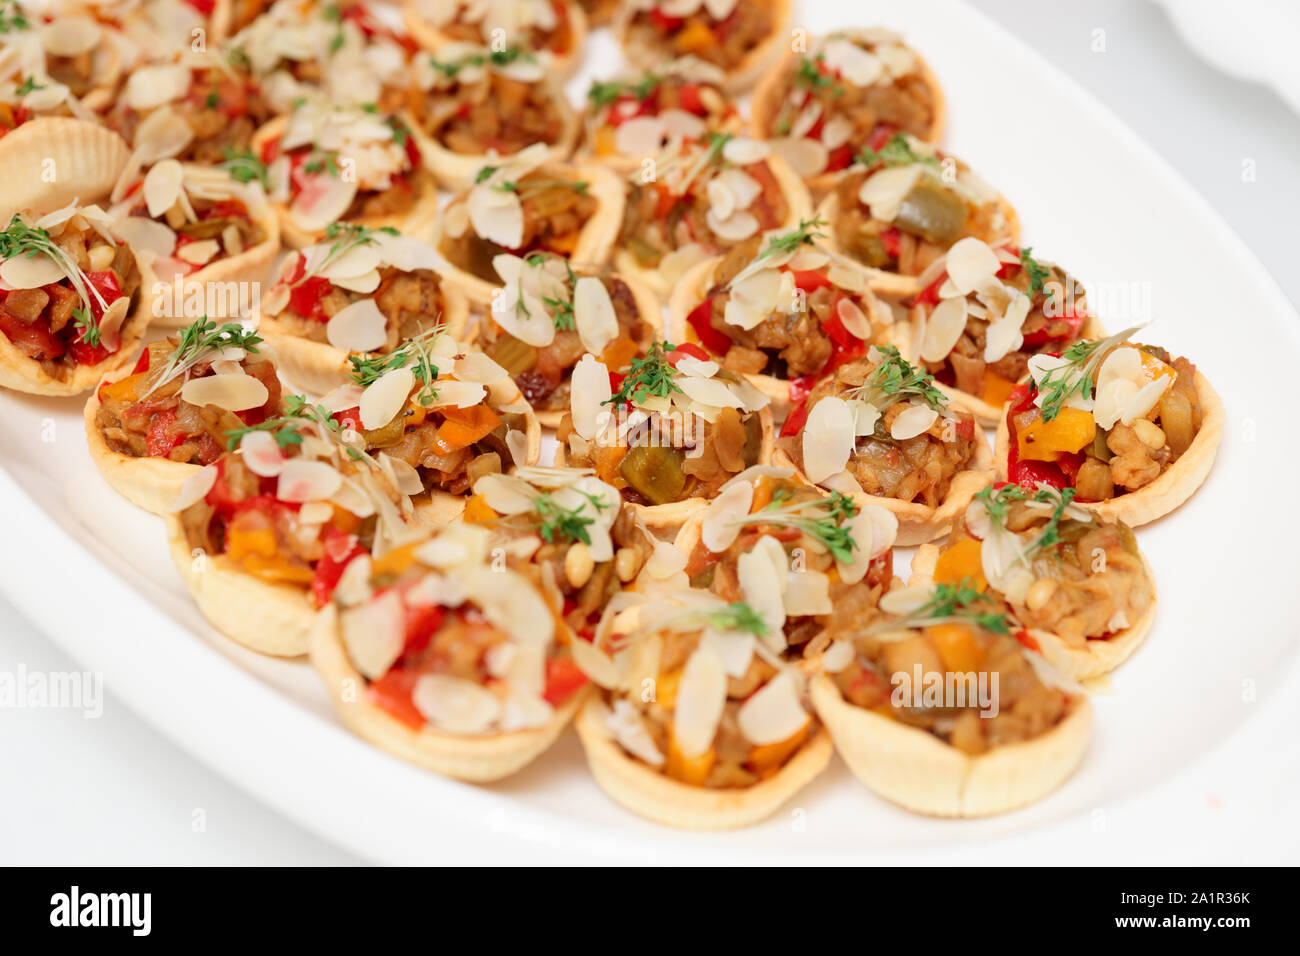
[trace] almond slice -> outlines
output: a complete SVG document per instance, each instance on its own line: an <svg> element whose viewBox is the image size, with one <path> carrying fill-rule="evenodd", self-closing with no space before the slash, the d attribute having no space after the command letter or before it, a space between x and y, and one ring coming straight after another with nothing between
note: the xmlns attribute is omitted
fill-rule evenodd
<svg viewBox="0 0 1300 956"><path fill-rule="evenodd" d="M938 418L938 412L926 405L911 404L894 419L890 429L891 436L897 440L907 440L918 436L927 432Z"/></svg>
<svg viewBox="0 0 1300 956"><path fill-rule="evenodd" d="M678 687L671 732L682 755L688 759L701 756L711 747L726 704L727 674L719 657L709 648L697 647L685 664Z"/></svg>
<svg viewBox="0 0 1300 956"><path fill-rule="evenodd" d="M802 443L805 473L810 481L818 483L833 475L843 471L855 447L857 434L855 410L847 402L835 396L828 396L815 404L809 414L803 430Z"/></svg>
<svg viewBox="0 0 1300 956"><path fill-rule="evenodd" d="M615 309L605 284L598 278L584 275L575 284L573 295L574 325L584 348L590 353L600 355L611 342L618 338L620 328Z"/></svg>
<svg viewBox="0 0 1300 956"><path fill-rule="evenodd" d="M175 159L164 159L155 164L145 176L142 189L149 215L155 218L159 217L173 206L181 196L183 190L184 170L181 164Z"/></svg>
<svg viewBox="0 0 1300 956"><path fill-rule="evenodd" d="M948 356L960 338L967 324L967 300L963 295L942 300L930 313L925 321L919 358L927 362L940 362Z"/></svg>
<svg viewBox="0 0 1300 956"><path fill-rule="evenodd" d="M205 498L214 485L219 474L219 469L214 465L206 465L185 479L171 507L172 512L181 512Z"/></svg>
<svg viewBox="0 0 1300 956"><path fill-rule="evenodd" d="M295 458L286 462L279 473L277 487L277 498L289 502L303 502L329 499L339 491L342 485L342 476L334 467L322 461Z"/></svg>
<svg viewBox="0 0 1300 956"><path fill-rule="evenodd" d="M252 431L244 434L239 442L238 451L242 456L245 464L254 474L264 477L275 477L279 475L287 461L282 450L272 434L266 431Z"/></svg>
<svg viewBox="0 0 1300 956"><path fill-rule="evenodd" d="M360 399L359 407L362 426L369 431L388 424L405 406L416 383L414 374L410 368L403 367L391 370L367 387Z"/></svg>
<svg viewBox="0 0 1300 956"><path fill-rule="evenodd" d="M737 715L737 722L741 732L750 743L761 746L779 743L790 739L807 725L811 719L802 704L798 687L789 671L782 671L750 696L740 708Z"/></svg>
<svg viewBox="0 0 1300 956"><path fill-rule="evenodd" d="M383 676L400 656L404 642L405 611L398 593L390 590L361 605L343 610L339 616L340 635L351 662L364 677L374 681Z"/></svg>
<svg viewBox="0 0 1300 956"><path fill-rule="evenodd" d="M370 352L382 348L387 342L387 318L379 309L374 299L366 298L355 301L336 312L326 323L326 338L332 346L346 352Z"/></svg>
<svg viewBox="0 0 1300 956"><path fill-rule="evenodd" d="M181 390L181 399L199 408L210 404L230 412L242 411L264 406L269 397L268 387L259 379L243 372L236 374L220 374L191 379L185 383Z"/></svg>
<svg viewBox="0 0 1300 956"><path fill-rule="evenodd" d="M571 376L571 408L574 430L579 436L590 441L596 437L603 420L608 420L609 410L605 403L612 395L608 369L595 356L588 354L583 356L575 366Z"/></svg>

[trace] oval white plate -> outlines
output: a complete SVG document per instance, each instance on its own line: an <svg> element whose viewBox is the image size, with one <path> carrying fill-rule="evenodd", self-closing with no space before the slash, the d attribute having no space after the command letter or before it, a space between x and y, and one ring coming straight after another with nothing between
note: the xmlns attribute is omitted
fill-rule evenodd
<svg viewBox="0 0 1300 956"><path fill-rule="evenodd" d="M1050 799L1022 812L974 822L933 821L897 810L861 788L838 762L773 820L745 832L715 835L671 832L645 822L612 805L590 779L572 734L519 777L494 787L471 787L419 772L353 738L336 723L314 675L305 664L257 658L213 634L195 612L165 552L161 521L138 513L108 490L85 452L78 403L0 395L0 516L7 539L0 551L0 588L84 666L103 671L110 689L201 759L303 824L371 859L393 862L992 862L1237 861L1293 858L1297 840L1290 798L1300 780L1293 729L1300 714L1295 537L1297 510L1287 502L1297 471L1294 368L1300 367L1300 321L1266 272L1215 212L1136 136L1038 55L962 4L916 1L852 4L854 25L880 22L901 30L930 61L948 92L951 121L947 144L1019 206L1027 244L1081 276L1093 299L1132 286L1158 319L1144 337L1195 359L1224 395L1229 422L1218 465L1200 494L1176 515L1138 533L1157 574L1161 602L1156 631L1099 698L1093 745L1076 776ZM814 32L847 25L833 4L805 4L802 24ZM586 75L613 73L617 60L608 36L597 36ZM1113 330L1124 326L1123 295L1101 317Z"/></svg>

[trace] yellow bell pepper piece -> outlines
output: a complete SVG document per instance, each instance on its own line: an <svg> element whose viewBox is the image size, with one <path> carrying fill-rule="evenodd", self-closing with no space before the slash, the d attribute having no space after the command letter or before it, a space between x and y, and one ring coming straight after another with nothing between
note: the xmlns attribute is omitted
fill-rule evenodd
<svg viewBox="0 0 1300 956"><path fill-rule="evenodd" d="M1140 349L1141 363L1144 375L1148 381L1153 381L1162 376L1172 379L1177 375L1175 369L1155 356Z"/></svg>
<svg viewBox="0 0 1300 956"><path fill-rule="evenodd" d="M957 623L945 623L926 627L923 631L934 645L944 663L945 669L950 672L965 673L979 670L984 664L984 652L976 636L968 625Z"/></svg>
<svg viewBox="0 0 1300 956"><path fill-rule="evenodd" d="M617 371L629 365L636 356L639 348L636 343L630 336L620 335L601 353L600 360L608 369Z"/></svg>
<svg viewBox="0 0 1300 956"><path fill-rule="evenodd" d="M940 553L935 566L933 577L936 584L945 584L958 585L966 581L983 593L987 588L988 584L982 569L981 552L981 541L973 538L965 538Z"/></svg>
<svg viewBox="0 0 1300 956"><path fill-rule="evenodd" d="M1020 459L1046 461L1055 461L1060 454L1074 454L1093 442L1096 430L1096 424L1091 413L1080 409L1064 407L1051 422L1044 422L1041 417L1025 428L1020 430L1017 436Z"/></svg>
<svg viewBox="0 0 1300 956"><path fill-rule="evenodd" d="M712 748L699 756L687 758L681 752L674 735L670 730L668 752L665 764L665 772L671 778L693 786L704 786L716 760L716 754Z"/></svg>
<svg viewBox="0 0 1300 956"><path fill-rule="evenodd" d="M598 156L612 156L616 151L616 132L612 127L606 126L602 126L597 131L595 137L595 150Z"/></svg>
<svg viewBox="0 0 1300 956"><path fill-rule="evenodd" d="M675 41L678 49L684 53L701 54L717 43L717 39L704 20L697 18L692 18L678 34Z"/></svg>
<svg viewBox="0 0 1300 956"><path fill-rule="evenodd" d="M660 674L657 678L655 684L655 702L666 709L670 710L674 708L683 669L679 668L670 672Z"/></svg>
<svg viewBox="0 0 1300 956"><path fill-rule="evenodd" d="M1017 384L991 371L986 370L983 383L983 390L980 397L985 402L995 407L1001 407L1005 405Z"/></svg>
<svg viewBox="0 0 1300 956"><path fill-rule="evenodd" d="M390 551L381 557L373 560L372 565L372 574L376 576L390 574L399 575L411 567L415 560L414 552L416 548L416 544L409 544Z"/></svg>
<svg viewBox="0 0 1300 956"><path fill-rule="evenodd" d="M494 521L499 515L488 505L483 495L475 494L467 502L463 516L463 520L467 523L476 524Z"/></svg>
<svg viewBox="0 0 1300 956"><path fill-rule="evenodd" d="M810 717L801 728L785 740L770 744L755 746L751 748L747 763L752 771L765 778L779 770L789 757L806 739L811 723Z"/></svg>

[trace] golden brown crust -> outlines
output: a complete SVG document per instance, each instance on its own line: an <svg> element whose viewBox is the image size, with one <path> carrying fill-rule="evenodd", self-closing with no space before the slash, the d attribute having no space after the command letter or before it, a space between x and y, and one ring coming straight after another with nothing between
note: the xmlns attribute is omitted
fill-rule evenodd
<svg viewBox="0 0 1300 956"><path fill-rule="evenodd" d="M365 679L355 670L338 633L336 609L330 604L317 614L310 629L310 660L323 680L342 722L360 737L401 759L440 774L469 782L489 782L510 776L540 756L557 739L589 693L589 686L573 694L541 728L479 736L452 735L428 729L414 730L364 698Z"/></svg>
<svg viewBox="0 0 1300 956"><path fill-rule="evenodd" d="M441 145L422 128L413 116L404 113L402 117L418 146L425 168L432 173L441 188L454 193L464 191L474 184L475 177L484 166L501 161L499 156L486 154L465 154L457 153ZM567 159L575 147L581 126L580 118L561 89L552 83L553 91L563 124L562 132L556 143L550 147L546 162L561 162Z"/></svg>
<svg viewBox="0 0 1300 956"><path fill-rule="evenodd" d="M170 512L184 482L201 468L197 465L153 457L136 458L113 451L106 442L102 432L96 424L96 414L101 406L98 387L86 401L83 415L88 451L106 482L116 491L133 504L153 514L166 515ZM115 382L129 373L130 369L120 369L102 379L104 383Z"/></svg>
<svg viewBox="0 0 1300 956"><path fill-rule="evenodd" d="M576 71L581 61L589 29L588 18L579 3L569 1L567 5L568 21L572 37L572 49L564 56L551 56L547 71L560 79L566 79ZM438 47L452 39L422 17L417 9L415 0L407 0L402 5L403 22L412 39L428 52L437 52Z"/></svg>
<svg viewBox="0 0 1300 956"><path fill-rule="evenodd" d="M1131 527L1137 527L1151 522L1175 510L1190 498L1204 482L1214 463L1222 435L1225 413L1221 399L1206 377L1198 370L1194 378L1198 399L1204 411L1201 426L1187 451L1151 483L1134 491L1129 491L1103 502L1075 501L1077 505L1087 509L1105 521L1122 521ZM1009 431L1005 414L999 413L995 443L995 459L999 477L1005 481L1008 473ZM1089 334L1085 338L1092 339L1104 336Z"/></svg>
<svg viewBox="0 0 1300 956"><path fill-rule="evenodd" d="M119 135L94 123L70 117L40 117L20 126L0 139L0 169L4 170L5 186L0 203L0 219L6 225L14 214L28 210L39 216L63 207L76 200L83 204L93 203L108 195L129 159L130 149Z"/></svg>
<svg viewBox="0 0 1300 956"><path fill-rule="evenodd" d="M266 317L258 324L258 330L276 356L277 367L285 379L310 393L324 394L347 381L350 369L349 354L326 342L319 342L293 333L276 317ZM445 303L443 323L452 337L460 341L465 334L469 319L469 306L462 293L450 283L440 281Z"/></svg>
<svg viewBox="0 0 1300 956"><path fill-rule="evenodd" d="M1000 420L1004 418L1005 406L995 406L957 388L936 382L936 386L948 396L952 405L973 414L980 426L996 428ZM884 337L887 343L895 345L903 357L914 364L919 364L919 358L916 332L924 318L923 307L915 304L910 311L908 321L896 323L885 331ZM1082 328L1081 338L1091 340L1105 338L1107 334L1095 315L1089 315Z"/></svg>
<svg viewBox="0 0 1300 956"><path fill-rule="evenodd" d="M783 230L794 230L801 221L809 219L811 215L811 197L803 181L783 159L772 154L765 161L785 197L789 211L785 220L775 228ZM669 296L673 290L673 285L658 268L647 268L639 265L635 257L620 245L614 251L614 264L620 273L637 278L653 289L661 296Z"/></svg>
<svg viewBox="0 0 1300 956"><path fill-rule="evenodd" d="M626 754L611 738L603 726L597 699L591 699L578 715L574 725L582 742L593 776L607 795L626 808L659 824L686 829L707 830L733 829L753 825L772 815L827 767L832 753L831 736L821 727L774 776L745 789L714 789L688 785L670 778Z"/></svg>
<svg viewBox="0 0 1300 956"><path fill-rule="evenodd" d="M169 549L175 564L201 613L221 633L249 649L272 656L293 657L305 654L308 649L308 632L314 611L306 590L286 585L269 583L242 571L223 555L207 555L192 547L177 516L169 513L166 518Z"/></svg>
<svg viewBox="0 0 1300 956"><path fill-rule="evenodd" d="M918 276L907 276L863 265L871 276L870 285L876 294L905 297L912 296L923 290ZM825 241L828 247L838 253L847 255L835 239L835 222L839 215L840 206L838 194L833 183L817 210L816 216L827 224L827 237ZM997 201L1008 227L1007 238L1012 246L1020 247L1020 220L1017 212L1005 197L1000 194Z"/></svg>
<svg viewBox="0 0 1300 956"><path fill-rule="evenodd" d="M622 183L612 171L596 163L572 166L576 179L588 182L588 193L597 199L597 209L580 231L572 254L567 258L576 267L600 267L608 262L612 246L618 235L622 223L626 196ZM501 285L486 281L448 262L447 267L441 273L449 285L454 285L473 305L487 308ZM438 250L443 242L442 222L438 222L432 233L430 242Z"/></svg>
<svg viewBox="0 0 1300 956"><path fill-rule="evenodd" d="M1033 803L1059 787L1076 769L1088 747L1093 709L1086 695L1070 696L1065 718L1048 732L1027 741L995 748L977 756L968 755L927 732L846 702L829 676L820 675L811 682L811 696L815 710L829 730L839 752L854 774L873 792L914 812L943 817L979 817L1005 812Z"/></svg>
<svg viewBox="0 0 1300 956"><path fill-rule="evenodd" d="M761 140L769 138L773 120L785 96L785 75L791 61L802 54L791 51L765 71L756 84L751 101L751 130L754 137ZM918 72L932 93L933 117L929 135L918 138L935 145L942 140L946 127L947 106L944 91L932 69L923 57L910 47L916 59ZM806 180L813 197L820 197L832 188L840 172L825 172Z"/></svg>
<svg viewBox="0 0 1300 956"><path fill-rule="evenodd" d="M370 229L394 228L405 235L426 241L431 238L438 219L439 203L435 177L425 162L425 168L413 171L412 188L416 196L415 202L411 209L400 215L367 217L353 221ZM324 234L307 232L294 223L288 204L271 201L270 206L278 219L280 237L285 246L294 249L301 249L320 242ZM263 147L269 142L281 136L287 124L287 117L282 116L271 120L258 129L250 139L250 150L256 155L263 155Z"/></svg>
<svg viewBox="0 0 1300 956"><path fill-rule="evenodd" d="M974 439L974 455L967 468L954 475L947 494L938 506L931 507L924 504L858 492L851 496L859 506L868 504L880 506L894 514L898 520L898 531L895 546L908 547L923 544L949 532L956 517L964 512L975 494L992 482L994 473L993 454L981 429L976 428ZM776 466L794 468L802 481L808 480L790 457L778 448L774 461Z"/></svg>
<svg viewBox="0 0 1300 956"><path fill-rule="evenodd" d="M732 95L742 94L755 84L781 55L781 51L789 42L792 7L791 0L773 0L773 28L771 36L755 47L738 66L725 72L724 90ZM639 70L650 70L668 58L663 51L652 50L629 43L628 27L636 11L629 4L625 4L612 23L612 28L629 62Z"/></svg>
<svg viewBox="0 0 1300 956"><path fill-rule="evenodd" d="M1052 646L1045 653L1049 660L1075 680L1084 681L1110 672L1128 659L1147 637L1154 623L1158 599L1153 571L1144 554L1140 556L1144 570L1152 586L1151 602L1139 620L1104 640L1088 640L1084 648L1069 646L1049 632L1036 629L1031 632L1041 646L1050 642ZM941 549L933 544L923 544L913 556L909 587L931 582Z"/></svg>
<svg viewBox="0 0 1300 956"><path fill-rule="evenodd" d="M701 514L708 505L710 500L700 497L692 497L681 501L658 505L632 505L637 516L655 536L666 539L673 538L692 517ZM775 451L775 433L770 406L758 411L762 439L756 465L772 465ZM566 467L567 450L562 442L556 446L554 463L558 467Z"/></svg>

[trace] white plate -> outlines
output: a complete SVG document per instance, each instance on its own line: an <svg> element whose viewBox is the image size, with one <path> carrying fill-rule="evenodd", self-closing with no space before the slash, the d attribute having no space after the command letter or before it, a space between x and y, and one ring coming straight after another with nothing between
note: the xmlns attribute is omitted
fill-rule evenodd
<svg viewBox="0 0 1300 956"><path fill-rule="evenodd" d="M0 554L0 588L83 666L104 671L110 688L180 744L295 820L371 859L395 862L896 862L1286 860L1295 858L1300 669L1297 664L1296 508L1286 505L1300 461L1294 442L1295 369L1300 368L1300 321L1264 270L1215 212L1134 134L1035 53L962 4L918 1L852 4L857 24L880 22L901 29L933 65L948 93L952 127L946 142L1019 206L1028 244L1077 273L1094 295L1119 283L1145 283L1157 321L1145 336L1197 361L1224 396L1229 421L1218 465L1198 496L1174 516L1138 533L1156 571L1161 601L1156 631L1097 701L1096 731L1084 765L1063 789L1029 810L979 822L936 821L899 811L861 788L838 762L773 820L744 832L717 835L674 832L644 822L611 803L590 780L572 734L516 779L489 788L463 785L420 772L358 741L339 726L307 665L257 658L215 635L198 617L165 553L161 521L138 513L107 489L85 452L78 402L0 395L0 518L7 537ZM847 24L832 3L805 4L802 24L815 32ZM596 37L602 74L616 69L608 37ZM1102 320L1118 329L1124 318L1103 309Z"/></svg>

